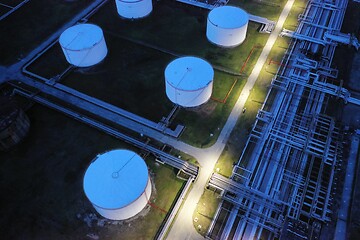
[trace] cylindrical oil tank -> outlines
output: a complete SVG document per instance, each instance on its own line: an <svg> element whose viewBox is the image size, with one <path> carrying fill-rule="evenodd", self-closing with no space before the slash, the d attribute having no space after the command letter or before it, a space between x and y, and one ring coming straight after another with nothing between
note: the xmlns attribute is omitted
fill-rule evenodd
<svg viewBox="0 0 360 240"><path fill-rule="evenodd" d="M152 4L152 0L115 0L118 14L123 18L132 19L142 18L145 17L150 14L153 8Z"/></svg>
<svg viewBox="0 0 360 240"><path fill-rule="evenodd" d="M214 73L212 66L206 61L200 58L190 56L178 58L169 63L165 70L165 81L167 97L174 103L184 107L195 107L207 102L210 98L212 93Z"/></svg>
<svg viewBox="0 0 360 240"><path fill-rule="evenodd" d="M122 149L117 149L98 155L91 163L85 172L83 184L85 194L96 210L100 215L108 219L115 220L122 220L127 219L136 215L147 205L152 191L150 178L147 167L143 159L137 154L131 151Z"/></svg>
<svg viewBox="0 0 360 240"><path fill-rule="evenodd" d="M232 6L224 6L215 8L208 13L207 24L206 35L209 41L216 45L224 47L235 47L241 44L245 40L249 18L248 14L240 8Z"/></svg>
<svg viewBox="0 0 360 240"><path fill-rule="evenodd" d="M1 98L0 101L0 150L4 151L8 150L12 147L19 143L27 134L29 130L30 124L29 119L23 110L15 105L14 103L5 98Z"/></svg>
<svg viewBox="0 0 360 240"><path fill-rule="evenodd" d="M80 67L87 67L92 66L102 61L106 56L108 51L107 48L102 29L98 26L93 24L79 24L69 28L62 33L59 40L62 49L66 59L70 64Z"/></svg>

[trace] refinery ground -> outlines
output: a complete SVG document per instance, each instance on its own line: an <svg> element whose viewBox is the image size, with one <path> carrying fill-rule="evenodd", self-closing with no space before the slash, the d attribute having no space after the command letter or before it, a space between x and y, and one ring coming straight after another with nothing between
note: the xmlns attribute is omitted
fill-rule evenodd
<svg viewBox="0 0 360 240"><path fill-rule="evenodd" d="M250 91L253 87L262 68L274 44L276 39L282 28L284 22L290 10L294 0L287 1L287 3L278 21L276 28L271 34L255 66L244 87L215 144L209 148L203 149L191 146L174 138L169 137L165 135L159 136L151 134L151 131L146 131L146 127L140 126L136 129L132 130L148 136L173 147L196 158L200 166L199 174L178 215L168 235L168 239L192 239L203 238L196 231L193 225L192 216L196 208L196 206L204 190L208 179L213 171L216 163L221 154L230 135L237 122L238 118L242 113L245 103L249 96ZM74 21L70 22L61 29L54 33L52 38L42 44L19 63L12 66L7 70L8 74L7 78L11 79L14 72L19 72L19 68L22 68L23 63L29 60L45 46L49 45L63 30L75 23L77 18L74 18ZM80 12L79 17L85 14ZM132 124L129 121L128 125Z"/></svg>
<svg viewBox="0 0 360 240"><path fill-rule="evenodd" d="M200 167L199 174L190 191L186 199L168 233L167 239L204 239L196 231L193 224L193 214L195 210L209 178L212 173L219 158L229 138L231 133L239 118L243 113L244 106L248 98L262 68L265 63L272 48L281 30L285 20L295 0L288 0L277 22L276 28L270 35L264 48L263 49L253 70L241 92L239 97L229 116L214 145L208 148L198 148L185 143L179 140L157 132L153 135L154 131L145 126L135 125L131 130L145 135L158 141L173 147L185 153L194 157L197 161ZM57 38L62 31L76 22L85 14L81 13L57 31L45 42L40 45L29 54L23 57L21 61L7 68L0 69L4 74L0 78L0 83L5 80L16 79L27 81L33 81L27 77L22 76L21 71L23 64L32 58L42 49ZM94 5L102 1L94 1ZM129 125L133 124L131 121ZM87 8L84 12L88 11Z"/></svg>

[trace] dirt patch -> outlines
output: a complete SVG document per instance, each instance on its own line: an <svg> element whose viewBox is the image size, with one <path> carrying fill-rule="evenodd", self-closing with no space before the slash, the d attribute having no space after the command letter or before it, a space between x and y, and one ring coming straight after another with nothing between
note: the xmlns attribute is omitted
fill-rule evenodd
<svg viewBox="0 0 360 240"><path fill-rule="evenodd" d="M200 106L192 108L189 108L186 110L194 112L202 116L211 116L215 109L216 109L217 103L212 101L208 101L208 102Z"/></svg>

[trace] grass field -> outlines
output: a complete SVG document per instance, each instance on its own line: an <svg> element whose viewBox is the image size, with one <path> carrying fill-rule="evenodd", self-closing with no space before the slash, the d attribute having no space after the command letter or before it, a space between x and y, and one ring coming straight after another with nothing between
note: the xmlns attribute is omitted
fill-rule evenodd
<svg viewBox="0 0 360 240"><path fill-rule="evenodd" d="M82 179L86 169L92 159L98 154L111 149L122 148L138 150L120 141L91 128L41 106L34 106L27 112L31 121L30 132L24 141L16 147L5 153L0 153L0 189L2 193L2 217L0 221L1 227L0 232L2 239L87 239L86 235L90 233L96 234L102 239L150 239L154 237L166 214L158 209L147 206L147 214L131 221L122 221L115 225L107 223L102 228L93 220L91 228L83 221L83 217L96 212L83 194ZM155 187L152 195L151 202L160 208L168 211L184 182L177 179L173 169L156 163L150 158L146 159Z"/></svg>
<svg viewBox="0 0 360 240"><path fill-rule="evenodd" d="M8 65L16 62L43 41L74 16L74 14L79 13L84 8L93 2L92 0L65 1L61 0L54 0L50 1L44 0L38 0L34 1L30 1L24 5L8 17L1 21L0 22L1 35L0 42L0 54L1 52L0 64L4 65Z"/></svg>
<svg viewBox="0 0 360 240"><path fill-rule="evenodd" d="M279 15L279 14L283 8L286 2L285 0L234 0L230 0L228 4L229 5L239 6L251 14L260 16L268 18L270 20L276 21L278 19Z"/></svg>
<svg viewBox="0 0 360 240"><path fill-rule="evenodd" d="M298 19L299 15L303 13L306 7L306 5L308 1L306 0L295 0L295 1L287 19L286 20L284 24L284 28L294 31L295 31L298 25Z"/></svg>
<svg viewBox="0 0 360 240"><path fill-rule="evenodd" d="M261 47L265 44L268 35L258 33L258 24L250 22L248 28L247 39L241 46L231 49L220 48L209 43L205 35L207 10L187 7L181 4L169 2L155 3L154 10L149 17L136 21L125 20L118 17L114 3L110 1L93 16L88 21L97 24L102 27L109 50L109 54L103 62L93 67L85 69L77 69L69 74L61 83L80 91L115 105L156 122L171 111L172 104L166 97L163 73L168 63L175 58L171 53L175 52L181 55L192 55L202 57L214 65L223 67L232 71L239 72L254 46L260 46L253 51L244 69L244 77L235 76L219 71L215 71L213 98L224 99L235 80L236 84L229 96L228 101L224 104L211 100L199 108L191 109L181 109L172 126L180 123L187 127L181 139L193 145L200 147L206 147L214 143L243 86L245 78L251 71L261 51ZM56 45L30 66L29 70L47 78L51 78L62 72L67 66L59 45Z"/></svg>
<svg viewBox="0 0 360 240"><path fill-rule="evenodd" d="M193 215L193 221L194 227L201 235L205 236L206 233L209 228L221 199L219 194L210 190L205 189L203 195L202 195L200 200L197 205L197 207Z"/></svg>
<svg viewBox="0 0 360 240"><path fill-rule="evenodd" d="M23 0L1 0L0 3L1 4L0 7L0 17L9 12L15 7L19 4L23 2Z"/></svg>
<svg viewBox="0 0 360 240"><path fill-rule="evenodd" d="M126 20L119 17L116 12L115 3L110 1L88 21L94 23L102 27L105 32L113 33L122 36L159 48L182 55L189 55L202 57L207 60L212 64L222 66L235 71L239 71L248 54L249 50L256 44L263 45L269 35L256 32L260 25L250 22L248 27L247 38L239 47L227 49L218 47L210 43L206 37L206 22L208 10L198 8L190 7L186 5L169 1L159 2L155 4L152 12L149 17L135 21Z"/></svg>

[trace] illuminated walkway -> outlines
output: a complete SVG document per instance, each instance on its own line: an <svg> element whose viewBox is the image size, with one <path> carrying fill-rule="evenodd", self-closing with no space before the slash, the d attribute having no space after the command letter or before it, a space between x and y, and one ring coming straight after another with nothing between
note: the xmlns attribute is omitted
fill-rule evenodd
<svg viewBox="0 0 360 240"><path fill-rule="evenodd" d="M230 135L235 126L238 119L241 115L246 101L250 95L250 91L253 87L266 60L279 34L293 4L295 0L288 0L281 14L274 30L270 35L268 40L260 56L239 97L222 130L216 143L212 147L205 149L198 149L173 139L167 139L166 143L174 147L195 157L201 166L199 175L191 190L170 231L167 239L171 240L196 239L204 239L194 230L192 215L203 192L208 179L213 171L216 163L221 154Z"/></svg>

